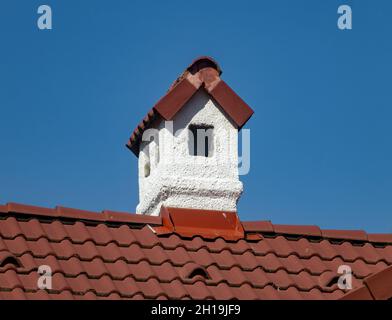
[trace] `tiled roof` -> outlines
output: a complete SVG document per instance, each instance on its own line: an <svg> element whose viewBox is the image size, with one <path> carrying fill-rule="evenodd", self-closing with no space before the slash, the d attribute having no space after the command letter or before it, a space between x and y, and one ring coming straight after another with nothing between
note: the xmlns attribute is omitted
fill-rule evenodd
<svg viewBox="0 0 392 320"><path fill-rule="evenodd" d="M392 264L392 235L376 235L358 231L321 230L315 226L289 226L272 224L268 221L244 222L229 216L227 224L218 225L221 213L209 212L209 216L215 227L208 231L207 223L199 229L184 220L181 212L168 208L161 217L144 216L106 211L99 213L62 208L51 209L13 204L0 206L0 299L209 299L339 299L346 293L336 285L338 267L343 264L352 267L354 289L363 287L364 279L385 269ZM37 289L38 267L46 264L52 268L52 289ZM236 236L230 240L230 230L235 230ZM190 214L205 214L201 211ZM214 229L218 230L214 237Z"/></svg>
<svg viewBox="0 0 392 320"><path fill-rule="evenodd" d="M212 58L204 56L194 60L192 63L171 86L166 94L159 100L138 125L133 132L126 146L138 157L140 140L144 131L152 125L158 119L171 120L177 113L196 92L202 88L207 91L210 96L215 99L237 127L240 129L248 120L252 116L253 111L220 77L222 72L218 64Z"/></svg>

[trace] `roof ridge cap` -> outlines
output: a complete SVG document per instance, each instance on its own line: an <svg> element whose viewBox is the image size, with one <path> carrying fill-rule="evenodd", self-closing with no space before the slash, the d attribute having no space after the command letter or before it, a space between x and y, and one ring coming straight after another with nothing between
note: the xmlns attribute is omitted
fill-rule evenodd
<svg viewBox="0 0 392 320"><path fill-rule="evenodd" d="M322 229L316 225L304 225L274 224L269 220L261 220L257 221L241 221L242 224L246 233L274 233L278 234L308 237L319 237L323 239L329 239L344 240L349 242L353 242L357 241L371 243L379 243L392 244L392 233L369 233L363 230L349 229Z"/></svg>
<svg viewBox="0 0 392 320"><path fill-rule="evenodd" d="M144 224L161 225L163 220L158 216L150 216L117 211L109 210L104 210L100 212L57 206L54 208L50 208L38 206L16 203L11 202L4 205L0 205L0 217L5 215L22 216L26 216L56 219L69 219L79 221L88 221L102 223L134 224Z"/></svg>

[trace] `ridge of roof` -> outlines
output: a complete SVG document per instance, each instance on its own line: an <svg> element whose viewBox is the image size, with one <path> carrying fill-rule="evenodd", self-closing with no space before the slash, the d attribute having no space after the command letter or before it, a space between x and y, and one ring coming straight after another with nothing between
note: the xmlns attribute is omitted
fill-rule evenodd
<svg viewBox="0 0 392 320"><path fill-rule="evenodd" d="M102 223L120 225L124 224L141 225L149 225L156 227L158 235L171 234L175 233L180 235L184 231L190 236L186 226L180 226L181 233L174 228L167 228L174 222L170 221L165 222L165 219L171 219L164 215L156 216L142 215L130 213L105 210L98 212L69 208L58 206L54 208L50 208L14 203L11 202L4 205L0 205L0 220L4 216L14 216L26 219L26 218L33 217L40 219L53 219L77 221L84 221L97 224ZM362 230L335 230L321 229L317 226L313 225L290 225L274 224L269 221L239 221L234 227L236 231L235 236L231 239L235 241L241 239L240 234L243 228L244 239L251 241L257 241L261 239L260 235L267 236L272 236L281 235L289 237L298 237L314 239L325 239L333 241L342 241L368 243L387 245L392 245L392 234L368 233ZM225 238L222 234L216 233L215 238ZM189 209L173 209L177 212L182 210L189 211ZM203 233L195 235L203 237ZM211 235L205 238L211 238Z"/></svg>
<svg viewBox="0 0 392 320"><path fill-rule="evenodd" d="M133 214L124 212L120 212L108 210L104 210L101 212L96 212L58 206L54 208L50 208L14 203L8 203L5 205L0 205L0 219L2 214L15 215L21 215L26 217L31 216L46 218L64 219L81 221L86 221L102 223L127 224L141 224L162 225L162 219L158 216L153 216Z"/></svg>
<svg viewBox="0 0 392 320"><path fill-rule="evenodd" d="M214 59L206 56L202 56L194 60L174 82L170 87L166 94L158 100L158 101L137 126L134 130L126 145L136 156L138 156L140 140L144 131L149 127L158 119L171 120L199 89L204 89L211 97L217 101L222 108L240 130L246 122L247 122L254 112L221 78L222 70Z"/></svg>

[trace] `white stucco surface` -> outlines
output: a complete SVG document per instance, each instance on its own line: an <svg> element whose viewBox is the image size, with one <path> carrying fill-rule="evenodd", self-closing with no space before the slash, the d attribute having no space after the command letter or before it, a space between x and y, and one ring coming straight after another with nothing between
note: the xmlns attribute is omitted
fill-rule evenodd
<svg viewBox="0 0 392 320"><path fill-rule="evenodd" d="M152 140L141 143L139 161L139 195L140 201L136 209L137 213L153 215L158 215L161 205L172 207L228 211L237 211L237 202L242 192L243 188L238 175L238 131L221 108L204 90L200 89L179 112L174 118L172 123L162 121L154 128L147 130L143 136L143 140ZM213 152L211 157L194 156L189 153L189 125L213 126ZM155 135L155 139L150 137Z"/></svg>

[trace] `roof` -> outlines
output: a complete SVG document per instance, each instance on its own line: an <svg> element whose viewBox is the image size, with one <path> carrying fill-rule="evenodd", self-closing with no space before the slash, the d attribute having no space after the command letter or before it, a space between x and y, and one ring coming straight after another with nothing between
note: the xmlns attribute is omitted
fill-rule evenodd
<svg viewBox="0 0 392 320"><path fill-rule="evenodd" d="M164 96L159 100L138 125L133 132L126 146L138 156L139 152L140 141L143 133L146 129L152 126L154 122L161 120L172 120L175 116L192 96L200 89L206 90L209 95L218 102L218 103L237 127L241 129L243 126L252 115L253 111L220 77L222 71L216 61L209 57L202 56L193 61L175 81Z"/></svg>
<svg viewBox="0 0 392 320"><path fill-rule="evenodd" d="M316 226L293 226L273 224L267 221L243 222L233 213L165 208L158 217L106 211L99 213L59 207L52 209L10 203L0 207L0 299L338 299L347 294L336 285L338 267L344 263L353 269L354 289L375 285L380 278L370 275L390 275L392 262L392 234L369 234L363 231L322 230ZM37 289L38 267L46 264L52 268L52 289ZM187 213L193 219L183 219Z"/></svg>

